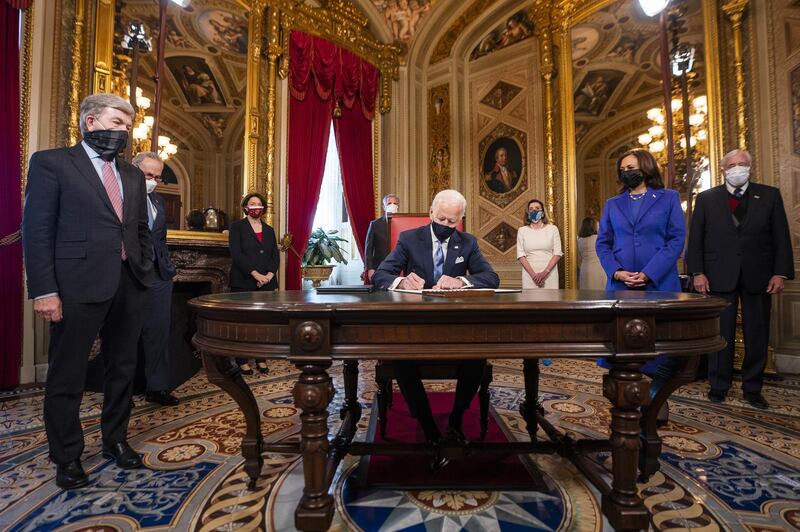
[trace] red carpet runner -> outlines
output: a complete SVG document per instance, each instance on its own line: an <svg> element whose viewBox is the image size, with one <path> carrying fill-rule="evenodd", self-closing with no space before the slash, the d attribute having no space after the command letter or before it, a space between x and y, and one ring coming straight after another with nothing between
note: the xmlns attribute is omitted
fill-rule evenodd
<svg viewBox="0 0 800 532"><path fill-rule="evenodd" d="M399 489L428 489L432 488L536 491L539 485L535 479L538 475L525 455L474 454L463 459L451 461L449 465L435 475L429 473L429 456L393 456L379 455L363 456L357 474L367 487L389 487ZM424 437L416 420L411 417L401 393L394 392L392 407L388 410L387 435L385 441L380 435L377 426L377 398L373 406L367 440L377 442L424 442ZM435 420L442 431L446 428L454 394L449 392L428 392ZM468 440L477 440L480 434L479 409L477 396L464 417L464 431ZM504 442L509 440L497 420L497 413L491 407L486 442Z"/></svg>

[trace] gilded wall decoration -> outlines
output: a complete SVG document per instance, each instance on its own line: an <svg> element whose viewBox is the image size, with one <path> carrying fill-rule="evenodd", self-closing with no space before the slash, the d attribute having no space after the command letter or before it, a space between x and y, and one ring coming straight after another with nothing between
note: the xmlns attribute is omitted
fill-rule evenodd
<svg viewBox="0 0 800 532"><path fill-rule="evenodd" d="M402 43L404 46L404 55L410 47L410 45L425 14L429 12L436 0L372 0L377 9L383 15L396 43Z"/></svg>
<svg viewBox="0 0 800 532"><path fill-rule="evenodd" d="M494 247L503 253L516 246L517 229L505 222L501 222L485 235L483 238Z"/></svg>
<svg viewBox="0 0 800 532"><path fill-rule="evenodd" d="M197 23L201 35L212 44L234 53L243 54L247 53L248 27L248 22L246 18L228 11L219 9L204 11L197 19Z"/></svg>
<svg viewBox="0 0 800 532"><path fill-rule="evenodd" d="M791 71L790 75L791 85L791 103L792 115L793 137L793 149L795 154L800 155L800 66Z"/></svg>
<svg viewBox="0 0 800 532"><path fill-rule="evenodd" d="M481 100L482 103L495 109L500 110L504 108L523 90L522 88L511 84L504 81L500 81L495 85L489 91Z"/></svg>
<svg viewBox="0 0 800 532"><path fill-rule="evenodd" d="M519 11L510 17L503 23L494 28L488 35L484 37L476 47L471 51L470 60L474 60L504 48L531 37L533 34L534 27L527 8Z"/></svg>
<svg viewBox="0 0 800 532"><path fill-rule="evenodd" d="M174 56L166 58L166 63L182 92L189 106L225 106L225 101L219 84L205 59L191 56Z"/></svg>
<svg viewBox="0 0 800 532"><path fill-rule="evenodd" d="M480 143L479 149L480 159L479 168L481 169L480 182L480 194L494 204L502 208L510 203L527 189L526 161L527 145L527 134L506 124L501 123L488 135Z"/></svg>
<svg viewBox="0 0 800 532"><path fill-rule="evenodd" d="M585 25L574 27L571 31L571 52L572 60L576 61L587 55L596 47L600 40L600 34L598 30L591 26Z"/></svg>
<svg viewBox="0 0 800 532"><path fill-rule="evenodd" d="M599 183L600 179L599 175L595 173L588 173L583 176L583 180L586 186L584 200L584 216L593 217L591 218L599 219L601 214L601 196Z"/></svg>
<svg viewBox="0 0 800 532"><path fill-rule="evenodd" d="M574 94L574 111L576 115L600 116L609 100L625 76L625 72L614 70L595 70L588 73L584 78Z"/></svg>
<svg viewBox="0 0 800 532"><path fill-rule="evenodd" d="M451 181L450 147L451 113L450 105L449 84L443 84L429 89L428 98L428 152L429 156L428 185L429 198L433 198L436 193L450 187Z"/></svg>
<svg viewBox="0 0 800 532"><path fill-rule="evenodd" d="M489 7L494 3L494 0L475 0L467 9L467 10L452 23L445 34L440 38L435 47L430 59L430 64L434 64L446 59L451 55L453 46L463 30L468 26Z"/></svg>

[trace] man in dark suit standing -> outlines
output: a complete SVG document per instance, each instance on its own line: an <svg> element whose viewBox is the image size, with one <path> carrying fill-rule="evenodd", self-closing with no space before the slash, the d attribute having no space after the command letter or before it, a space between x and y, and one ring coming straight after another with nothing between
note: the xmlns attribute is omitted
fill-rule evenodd
<svg viewBox="0 0 800 532"><path fill-rule="evenodd" d="M169 348L173 278L176 274L176 270L170 259L166 239L167 234L166 213L162 197L154 191L160 180L164 164L155 152L141 152L134 157L132 164L141 170L144 174L147 197L146 201L148 226L152 235L154 256L153 263L155 276L144 312L144 321L140 339L144 356L146 384L145 400L167 406L179 405L179 399L172 394Z"/></svg>
<svg viewBox="0 0 800 532"><path fill-rule="evenodd" d="M394 249L376 270L373 284L383 289L404 289L417 290L425 288L446 289L471 288L495 288L499 286L499 277L483 256L475 236L455 230L465 213L466 199L456 190L445 190L438 193L433 200L430 210L431 223L422 227L402 232ZM417 363L413 361L394 361L396 379L411 412L418 420L428 442L438 447L443 439L433 417ZM479 387L486 360L458 361L458 380L453 408L449 417L446 434L448 439L464 442L465 438L462 429L463 414L468 408ZM438 470L448 462L438 452L431 465L433 470Z"/></svg>
<svg viewBox="0 0 800 532"><path fill-rule="evenodd" d="M728 344L723 350L709 356L710 401L723 402L732 383L737 304L741 298L745 353L742 369L742 386L745 399L756 408L766 409L769 405L761 393L764 369L767 361L771 302L771 295L783 291L785 279L794 279L793 255L788 223L779 189L750 181L751 157L745 150L733 150L722 159L722 169L726 183L699 194L690 227L687 261L696 291L725 298L732 304L722 312L720 322L721 332Z"/></svg>
<svg viewBox="0 0 800 532"><path fill-rule="evenodd" d="M127 144L134 112L129 103L113 94L98 94L86 97L80 107L80 129L84 140L73 147L36 152L31 157L25 197L22 232L29 297L33 299L37 316L50 322L49 364L44 402L44 419L51 460L57 465L56 484L63 488L76 488L89 483L80 461L84 443L79 414L89 352L96 335L100 332L105 367L104 398L101 421L103 456L115 459L118 466L127 469L143 467L140 457L127 443L127 429L130 413L132 383L137 363L137 343L142 324L143 309L153 274L152 242L147 223L145 182L140 171L116 156Z"/></svg>
<svg viewBox="0 0 800 532"><path fill-rule="evenodd" d="M388 219L390 215L398 212L399 208L399 200L397 196L393 194L389 194L384 197L382 202L384 215L370 222L366 237L365 254L366 281L370 283L377 268L389 253L389 242Z"/></svg>

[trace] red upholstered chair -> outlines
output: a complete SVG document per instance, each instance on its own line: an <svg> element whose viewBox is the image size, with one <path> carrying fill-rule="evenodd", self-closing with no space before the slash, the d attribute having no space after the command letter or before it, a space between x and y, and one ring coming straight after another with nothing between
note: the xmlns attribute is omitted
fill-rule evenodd
<svg viewBox="0 0 800 532"><path fill-rule="evenodd" d="M381 436L385 438L388 415L388 411L392 404L392 397L394 374L391 361L378 361L375 368L375 375L377 387L378 417L379 428ZM430 220L429 214L393 214L388 221L390 250L394 249L396 245L401 232L428 224ZM488 427L489 404L490 400L489 388L493 378L493 369L491 364L487 362L478 393L480 409L481 440L485 437ZM433 361L423 361L420 369L423 380L457 380L457 367L454 363ZM460 232L465 230L465 222L463 218L457 228Z"/></svg>

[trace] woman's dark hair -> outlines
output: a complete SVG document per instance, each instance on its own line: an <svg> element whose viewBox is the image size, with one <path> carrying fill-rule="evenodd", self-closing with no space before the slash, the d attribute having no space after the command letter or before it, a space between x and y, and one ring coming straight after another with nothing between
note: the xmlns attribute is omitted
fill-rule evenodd
<svg viewBox="0 0 800 532"><path fill-rule="evenodd" d="M619 178L621 174L620 166L623 159L631 155L635 156L639 164L639 168L644 176L644 181L647 187L654 189L661 189L665 188L662 179L658 164L653 155L647 150L640 148L635 148L622 153L618 158L616 162L616 170ZM620 190L620 194L626 190L623 185Z"/></svg>
<svg viewBox="0 0 800 532"><path fill-rule="evenodd" d="M597 234L596 221L593 217L585 217L582 222L578 235L581 238L585 238Z"/></svg>
<svg viewBox="0 0 800 532"><path fill-rule="evenodd" d="M199 209L193 209L186 215L186 219L188 230L193 231L203 231L205 227L205 217L203 211Z"/></svg>
<svg viewBox="0 0 800 532"><path fill-rule="evenodd" d="M538 203L540 206L544 215L542 219L543 224L549 223L547 219L547 215L544 204L541 200L536 199L532 199L527 203L526 210L524 215L523 220L524 225L528 225L531 223L528 217L528 214L530 210L531 204Z"/></svg>
<svg viewBox="0 0 800 532"><path fill-rule="evenodd" d="M241 202L241 206L243 210L247 210L247 205L250 199L257 198L261 201L262 207L266 208L267 202L263 195L259 193L250 193L245 195Z"/></svg>

